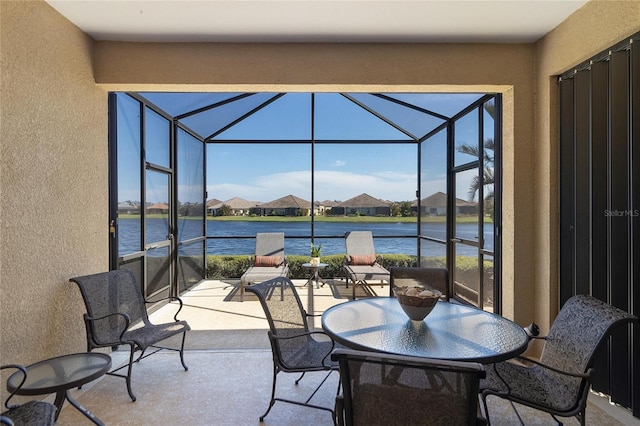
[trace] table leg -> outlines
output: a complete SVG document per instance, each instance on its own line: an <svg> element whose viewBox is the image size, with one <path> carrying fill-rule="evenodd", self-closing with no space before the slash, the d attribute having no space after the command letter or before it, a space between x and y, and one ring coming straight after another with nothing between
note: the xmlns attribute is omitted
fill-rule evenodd
<svg viewBox="0 0 640 426"><path fill-rule="evenodd" d="M64 397L79 411L95 424L99 426L104 426L104 423L99 419L92 413L73 398L71 396L68 391L64 393Z"/></svg>
<svg viewBox="0 0 640 426"><path fill-rule="evenodd" d="M55 415L55 420L57 421L59 415L62 409L63 404L65 399L66 391L60 391L56 393L56 397L54 403L57 409Z"/></svg>
<svg viewBox="0 0 640 426"><path fill-rule="evenodd" d="M308 315L314 315L314 297L313 293L314 291L314 287L313 282L314 276L310 279L310 283L308 286ZM310 330L314 330L315 326L315 320L313 316L308 316L308 325ZM317 277L317 269L315 273Z"/></svg>

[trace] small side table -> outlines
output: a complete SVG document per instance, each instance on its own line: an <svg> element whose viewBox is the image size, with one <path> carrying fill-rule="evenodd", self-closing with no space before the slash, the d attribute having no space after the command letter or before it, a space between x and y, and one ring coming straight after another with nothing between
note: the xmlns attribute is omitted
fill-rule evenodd
<svg viewBox="0 0 640 426"><path fill-rule="evenodd" d="M314 308L313 281L315 281L316 288L319 288L319 271L329 265L325 263L314 264L308 263L303 263L301 267L311 270L312 274L311 278L306 283L309 289L308 294L308 304L307 311L309 315L314 315ZM308 317L309 327L312 331L315 328L314 317Z"/></svg>
<svg viewBox="0 0 640 426"><path fill-rule="evenodd" d="M311 278L308 280L307 284L312 284L313 280L314 282L315 280L316 288L319 289L319 281L321 280L319 277L319 271L324 268L328 266L328 264L324 263L315 264L307 263L303 263L302 266L303 267L311 270L312 274Z"/></svg>
<svg viewBox="0 0 640 426"><path fill-rule="evenodd" d="M68 390L86 384L102 376L108 372L112 363L111 358L108 354L87 352L61 356L41 361L26 367L27 379L17 394L24 395L40 395L56 393L54 404L57 408L55 419L59 416L65 399L88 418L96 425L105 425L96 416L71 397ZM7 390L12 393L19 385L23 378L23 374L19 371L11 375L7 381Z"/></svg>

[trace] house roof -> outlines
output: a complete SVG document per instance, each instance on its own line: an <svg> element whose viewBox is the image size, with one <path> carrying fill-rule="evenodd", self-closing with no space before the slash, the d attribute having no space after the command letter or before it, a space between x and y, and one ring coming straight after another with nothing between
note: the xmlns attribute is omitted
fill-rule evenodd
<svg viewBox="0 0 640 426"><path fill-rule="evenodd" d="M293 195L287 195L287 196L259 205L260 208L304 208L311 209L311 202L300 198Z"/></svg>
<svg viewBox="0 0 640 426"><path fill-rule="evenodd" d="M222 208L223 205L226 205L235 210L240 209L249 209L254 208L261 203L260 202L247 200L239 197L234 197L223 202L219 202L218 204L211 206L208 208L217 209Z"/></svg>
<svg viewBox="0 0 640 426"><path fill-rule="evenodd" d="M325 200L323 201L316 201L315 204L317 206L333 207L338 205L339 203L335 201L329 200Z"/></svg>
<svg viewBox="0 0 640 426"><path fill-rule="evenodd" d="M155 203L147 207L147 210L155 209L158 210L168 210L169 208L168 204L159 202L157 203Z"/></svg>
<svg viewBox="0 0 640 426"><path fill-rule="evenodd" d="M442 192L437 192L423 199L422 198L421 207L443 207L447 205L447 195ZM456 206L460 207L465 206L476 206L477 204L476 202L464 200L456 197Z"/></svg>
<svg viewBox="0 0 640 426"><path fill-rule="evenodd" d="M337 205L343 207L361 208L374 207L389 207L390 203L386 201L379 199L373 197L365 193L364 193L357 196L342 202Z"/></svg>
<svg viewBox="0 0 640 426"><path fill-rule="evenodd" d="M222 203L222 201L215 198L213 199L208 200L206 204L207 208L212 208L216 205Z"/></svg>

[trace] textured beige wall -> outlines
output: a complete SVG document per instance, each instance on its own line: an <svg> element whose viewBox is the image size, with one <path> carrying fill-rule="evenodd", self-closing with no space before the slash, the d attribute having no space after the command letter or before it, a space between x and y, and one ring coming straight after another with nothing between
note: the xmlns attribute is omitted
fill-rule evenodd
<svg viewBox="0 0 640 426"><path fill-rule="evenodd" d="M84 308L78 289L67 280L74 276L108 269L107 208L107 93L95 85L92 64L93 41L43 2L11 2L2 0L0 4L0 76L1 80L0 107L0 234L0 363L29 363L47 357L86 349L82 316Z"/></svg>
<svg viewBox="0 0 640 426"><path fill-rule="evenodd" d="M535 219L536 229L534 249L535 257L535 293L536 307L535 318L545 330L550 325L558 309L558 195L558 103L557 76L640 30L640 1L590 1L536 44L536 61L537 65L535 119L536 123L534 191L536 199ZM517 304L526 303L518 297Z"/></svg>

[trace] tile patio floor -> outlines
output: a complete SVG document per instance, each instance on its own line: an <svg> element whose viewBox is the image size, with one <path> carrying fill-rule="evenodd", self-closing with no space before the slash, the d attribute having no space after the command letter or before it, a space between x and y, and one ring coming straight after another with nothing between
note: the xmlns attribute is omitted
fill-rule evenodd
<svg viewBox="0 0 640 426"><path fill-rule="evenodd" d="M245 301L241 302L234 286L238 281L204 281L183 296L184 308L179 318L189 321L192 330L188 335L185 359L190 371L184 371L175 352L156 354L134 366L133 389L137 396L137 402L130 402L123 379L106 376L72 393L79 401L108 425L178 424L185 425L257 425L268 403L271 386L271 353L266 335L267 323L258 301L252 294L245 294ZM332 425L330 413L277 402L265 420L264 425ZM625 409L610 406L604 398L591 395L586 418L589 425L640 425ZM319 314L332 305L348 301L352 291L344 289L344 281L314 289L314 313ZM305 400L322 376L315 374L309 375L296 387L292 381L298 376L281 373L278 377L278 392ZM518 423L511 407L495 398L489 402L492 425L512 425ZM66 402L58 420L58 425L83 425L91 423ZM332 406L337 384L336 373L312 400L319 405ZM520 411L527 425L555 424L548 415L522 407ZM171 321L175 306L167 305L152 314L152 322ZM308 290L304 280L295 280L296 285L305 306L307 302ZM127 356L122 350L112 354L114 364L125 362ZM388 295L388 287L372 287L380 295ZM567 425L578 425L577 419L565 419ZM316 327L320 326L318 317Z"/></svg>

